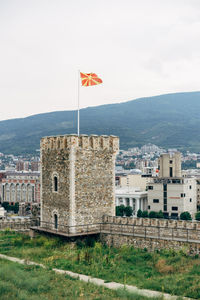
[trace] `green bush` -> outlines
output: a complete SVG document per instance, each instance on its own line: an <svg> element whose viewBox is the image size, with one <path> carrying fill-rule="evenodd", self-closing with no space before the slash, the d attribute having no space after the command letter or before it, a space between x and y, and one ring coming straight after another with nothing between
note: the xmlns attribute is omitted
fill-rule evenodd
<svg viewBox="0 0 200 300"><path fill-rule="evenodd" d="M182 212L180 215L180 219L183 220L192 220L191 214L187 211L186 212Z"/></svg>
<svg viewBox="0 0 200 300"><path fill-rule="evenodd" d="M149 218L157 218L157 212L154 211L150 211L149 216Z"/></svg>
<svg viewBox="0 0 200 300"><path fill-rule="evenodd" d="M133 211L132 207L128 206L126 207L125 207L124 211L126 216L128 217L132 216L133 212Z"/></svg>
<svg viewBox="0 0 200 300"><path fill-rule="evenodd" d="M142 214L143 219L144 218L148 218L149 214L148 215L148 211L143 211Z"/></svg>
<svg viewBox="0 0 200 300"><path fill-rule="evenodd" d="M17 201L14 205L10 205L9 202L3 202L2 205L6 211L15 211L13 212L17 214L19 210L19 204Z"/></svg>
<svg viewBox="0 0 200 300"><path fill-rule="evenodd" d="M119 205L121 206L116 206L116 216L125 216L130 217L131 215L132 217L133 211L132 207L128 206L126 207L123 205Z"/></svg>
<svg viewBox="0 0 200 300"><path fill-rule="evenodd" d="M200 221L200 211L195 214L195 219L198 221Z"/></svg>
<svg viewBox="0 0 200 300"><path fill-rule="evenodd" d="M163 212L160 210L157 214L157 218L164 218Z"/></svg>
<svg viewBox="0 0 200 300"><path fill-rule="evenodd" d="M121 206L116 206L116 216L124 216L124 212L125 206L123 205L119 205Z"/></svg>
<svg viewBox="0 0 200 300"><path fill-rule="evenodd" d="M137 217L140 218L142 217L142 210L140 208L137 212Z"/></svg>

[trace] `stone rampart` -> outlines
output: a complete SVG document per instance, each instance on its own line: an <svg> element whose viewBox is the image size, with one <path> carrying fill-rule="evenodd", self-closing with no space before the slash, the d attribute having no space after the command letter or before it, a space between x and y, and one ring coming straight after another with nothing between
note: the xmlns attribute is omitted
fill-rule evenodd
<svg viewBox="0 0 200 300"><path fill-rule="evenodd" d="M18 218L20 219L6 219L0 220L0 231L4 230L9 229L17 231L29 231L31 226L35 226L36 224L36 220L28 219L22 219Z"/></svg>
<svg viewBox="0 0 200 300"><path fill-rule="evenodd" d="M104 216L101 231L101 240L109 245L112 245L116 247L119 247L125 244L131 245L135 247L144 249L145 248L150 251L165 249L183 250L190 254L200 254L200 222L196 221L186 221L159 219L137 218L130 218L116 217Z"/></svg>
<svg viewBox="0 0 200 300"><path fill-rule="evenodd" d="M41 150L52 150L69 149L72 147L83 149L92 150L106 150L106 149L114 152L118 152L119 148L119 141L118 137L114 136L110 136L102 135L103 136L92 135L91 136L83 135L79 136L71 134L73 135L53 136L43 137L41 140Z"/></svg>

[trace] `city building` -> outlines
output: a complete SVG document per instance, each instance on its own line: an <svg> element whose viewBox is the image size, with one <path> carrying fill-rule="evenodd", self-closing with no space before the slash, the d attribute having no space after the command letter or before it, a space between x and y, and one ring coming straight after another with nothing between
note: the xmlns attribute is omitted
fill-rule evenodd
<svg viewBox="0 0 200 300"><path fill-rule="evenodd" d="M143 176L140 174L127 174L129 175L125 175L117 176L116 185L122 187L134 187L143 191L146 191L146 188L149 181L150 183L150 177L144 176Z"/></svg>
<svg viewBox="0 0 200 300"><path fill-rule="evenodd" d="M21 172L6 172L5 174L5 178L2 178L1 187L1 202L5 202L14 203L18 202L39 203L40 201L40 176L39 172L31 172L27 173Z"/></svg>
<svg viewBox="0 0 200 300"><path fill-rule="evenodd" d="M193 217L197 210L197 200L196 179L191 177L181 177L181 154L176 152L172 154L163 154L159 159L159 177L155 178L152 178L151 183L148 184L148 211L163 211L164 217L178 218L182 212L186 211L190 212Z"/></svg>
<svg viewBox="0 0 200 300"><path fill-rule="evenodd" d="M181 154L180 152L176 152L172 154L168 153L162 154L158 160L158 166L159 174L158 172L159 177L181 177Z"/></svg>
<svg viewBox="0 0 200 300"><path fill-rule="evenodd" d="M145 191L140 191L142 190L131 187L133 188L121 188L117 187L115 191L115 202L116 206L124 205L125 206L131 206L131 207L133 210L133 216L137 216L137 212L140 208L143 212L144 211L148 209L147 192Z"/></svg>

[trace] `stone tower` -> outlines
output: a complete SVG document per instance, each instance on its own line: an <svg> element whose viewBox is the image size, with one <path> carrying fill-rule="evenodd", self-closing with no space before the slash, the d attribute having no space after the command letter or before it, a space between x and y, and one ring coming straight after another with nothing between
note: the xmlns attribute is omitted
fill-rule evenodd
<svg viewBox="0 0 200 300"><path fill-rule="evenodd" d="M101 136L91 135L93 136L82 135L79 137L76 135L66 135L62 136L57 136L45 137L41 139L41 226L45 226L52 229L64 230L65 226L72 226L86 224L91 224L101 222L103 215L115 215L115 196L114 192L115 184L115 158L119 148L119 138L115 136Z"/></svg>

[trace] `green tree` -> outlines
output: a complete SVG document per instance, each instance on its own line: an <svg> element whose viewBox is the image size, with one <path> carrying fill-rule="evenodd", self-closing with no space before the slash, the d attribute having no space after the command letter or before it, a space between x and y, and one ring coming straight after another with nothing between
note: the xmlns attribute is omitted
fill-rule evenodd
<svg viewBox="0 0 200 300"><path fill-rule="evenodd" d="M195 219L198 221L200 221L200 211L195 214Z"/></svg>
<svg viewBox="0 0 200 300"><path fill-rule="evenodd" d="M157 218L157 212L154 211L150 211L149 216L149 218Z"/></svg>
<svg viewBox="0 0 200 300"><path fill-rule="evenodd" d="M149 214L148 215L148 211L143 211L142 214L143 219L144 218L148 218Z"/></svg>
<svg viewBox="0 0 200 300"><path fill-rule="evenodd" d="M133 212L133 210L131 206L126 206L128 207L125 207L124 211L126 216L128 217L132 216Z"/></svg>
<svg viewBox="0 0 200 300"><path fill-rule="evenodd" d="M180 219L183 220L192 220L191 214L187 211L186 212L182 212L180 215Z"/></svg>
<svg viewBox="0 0 200 300"><path fill-rule="evenodd" d="M123 205L119 205L121 206L116 206L116 216L124 216L125 208L125 206Z"/></svg>
<svg viewBox="0 0 200 300"><path fill-rule="evenodd" d="M164 218L163 212L160 210L157 214L157 218Z"/></svg>
<svg viewBox="0 0 200 300"><path fill-rule="evenodd" d="M137 212L137 217L140 218L142 217L142 210L140 208Z"/></svg>

